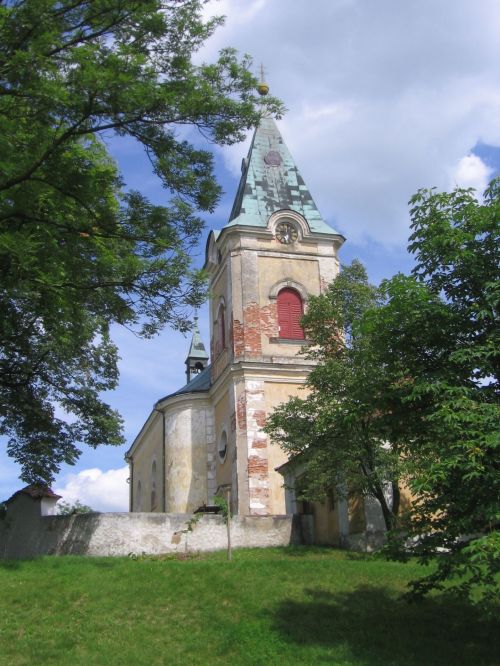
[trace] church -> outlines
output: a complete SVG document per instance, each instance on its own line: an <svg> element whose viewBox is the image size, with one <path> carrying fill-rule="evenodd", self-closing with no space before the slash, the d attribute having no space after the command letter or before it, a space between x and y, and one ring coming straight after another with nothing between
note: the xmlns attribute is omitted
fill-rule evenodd
<svg viewBox="0 0 500 666"><path fill-rule="evenodd" d="M229 219L221 230L211 230L206 243L205 268L209 277L210 351L208 355L196 322L186 361L186 384L176 392L158 400L126 456L130 469L130 511L189 513L211 503L216 495L229 493L232 514L264 516L300 512L289 482L296 472L283 451L261 430L270 411L293 395L300 395L312 365L298 353L306 342L300 321L311 295L320 295L339 272L338 250L346 239L324 221L273 119L264 117L255 131L247 158L242 160L241 178ZM336 525L328 530L332 534L360 532L367 527L366 507L327 507L325 503L315 519Z"/></svg>

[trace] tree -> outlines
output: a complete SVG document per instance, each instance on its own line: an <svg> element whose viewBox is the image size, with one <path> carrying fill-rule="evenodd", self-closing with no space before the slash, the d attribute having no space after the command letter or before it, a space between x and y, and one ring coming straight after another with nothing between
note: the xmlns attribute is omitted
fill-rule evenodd
<svg viewBox="0 0 500 666"><path fill-rule="evenodd" d="M120 416L102 400L101 392L114 388L118 380L117 351L109 336L112 323L121 324L149 337L168 324L184 331L189 325L189 313L204 297L203 275L191 268L190 251L197 242L203 225L197 211L213 211L221 191L214 178L211 152L179 136L179 128L196 128L204 139L221 144L239 141L264 110L254 96L255 83L248 57L239 60L233 50L224 50L215 64L193 65L193 55L221 22L218 18L202 21L203 0L14 0L0 4L0 433L8 437L8 452L21 464L22 477L27 483L51 482L62 462L72 464L78 458L80 441L93 446L122 443ZM111 136L130 138L143 146L165 190L165 206L154 206L140 193L127 190L105 146ZM276 99L265 98L266 111L278 115L282 108Z"/></svg>
<svg viewBox="0 0 500 666"><path fill-rule="evenodd" d="M94 510L90 506L82 504L78 499L73 503L62 500L57 503L57 514L69 516L79 514L83 514L94 513Z"/></svg>
<svg viewBox="0 0 500 666"><path fill-rule="evenodd" d="M393 552L402 556L418 555L422 563L437 561L435 572L412 584L413 595L420 596L435 588L442 589L451 583L455 592L481 599L493 598L498 592L498 573L500 569L499 504L500 488L499 327L498 323L500 250L499 245L500 183L498 179L491 183L480 203L472 190L457 189L449 194L422 189L411 200L412 231L409 248L416 256L416 266L411 277L399 275L381 285L386 304L367 316L365 330L390 381L385 389L386 408L391 415L390 440L396 443L399 454L412 461L409 484L415 498L401 533L392 535Z"/></svg>
<svg viewBox="0 0 500 666"><path fill-rule="evenodd" d="M362 331L361 324L367 312L379 305L380 301L378 290L368 283L366 272L363 266L356 260L344 269L323 295L310 298L308 310L302 321L309 343L305 355L317 363L307 379L307 398L294 397L276 409L269 417L264 430L292 456L300 455L304 465L304 476L301 481L301 499L322 499L328 490L334 488L338 494L374 497L380 504L387 530L392 529L396 524L400 501L399 478L402 472L402 461L393 448L386 445L388 424L386 413L378 406L374 407L373 396L379 394L383 373L372 350L370 337ZM388 481L391 486L391 494L387 492Z"/></svg>
<svg viewBox="0 0 500 666"><path fill-rule="evenodd" d="M302 454L306 471L305 494L324 493L326 488L344 482L347 491L373 495L380 501L389 532L388 555L405 559L415 554L423 564L435 563L432 573L411 583L410 595L418 598L433 589L445 589L484 602L497 596L500 565L500 488L499 327L498 323L500 252L499 245L500 183L498 179L492 182L480 202L471 190L457 189L448 194L422 189L411 200L412 231L409 247L417 262L411 276L399 275L383 282L377 291L368 287L365 275L357 263L345 269L322 297L314 298L303 323L312 346L305 353L318 362L308 381L309 395L303 400L294 399L271 415L267 430L290 454ZM396 507L383 506L383 483L389 479L395 485L402 480L412 493L411 506L397 517Z"/></svg>

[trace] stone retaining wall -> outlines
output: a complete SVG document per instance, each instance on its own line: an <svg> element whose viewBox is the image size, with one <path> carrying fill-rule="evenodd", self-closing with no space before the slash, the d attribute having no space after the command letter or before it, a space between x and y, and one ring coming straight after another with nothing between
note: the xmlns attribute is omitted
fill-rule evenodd
<svg viewBox="0 0 500 666"><path fill-rule="evenodd" d="M9 516L0 521L0 558L29 558L47 554L54 555L72 554L96 556L126 556L132 554L160 554L218 550L227 548L227 528L224 518L214 515L202 515L197 522L192 522L193 516L186 514L132 513L94 513L69 516L41 516L29 511ZM285 546L303 542L299 517L285 516L236 516L231 519L231 541L234 548L253 547Z"/></svg>

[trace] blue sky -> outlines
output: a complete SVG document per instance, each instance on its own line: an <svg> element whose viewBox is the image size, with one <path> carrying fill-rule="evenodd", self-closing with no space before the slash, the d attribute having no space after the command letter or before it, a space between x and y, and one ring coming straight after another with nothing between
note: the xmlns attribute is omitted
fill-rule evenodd
<svg viewBox="0 0 500 666"><path fill-rule="evenodd" d="M206 12L226 14L226 23L196 57L210 62L220 48L230 45L255 57L255 72L263 61L272 92L284 100L289 112L278 125L325 219L348 238L340 253L343 264L357 257L366 265L373 283L412 267L406 248L409 221L407 201L418 188L434 186L444 190L458 184L482 190L491 177L500 172L500 4L495 0L438 0L403 3L391 0L249 0L224 0L209 3ZM154 340L144 341L117 327L113 333L122 357L120 387L107 398L125 417L125 435L129 446L157 399L179 388L184 382L184 361L190 340L167 330ZM104 447L84 451L77 466L63 469L54 485L68 501L78 499L100 510L127 510L127 473L122 456L128 447ZM126 184L161 204L166 197L140 148L132 140L111 140L109 148L122 169ZM217 175L226 192L217 211L207 218L207 228L194 261L202 263L207 229L221 227L226 223L237 185L241 161L248 149L248 142L224 149L214 147ZM16 466L0 450L0 500L21 487ZM199 313L202 335L208 348L209 339L206 308Z"/></svg>

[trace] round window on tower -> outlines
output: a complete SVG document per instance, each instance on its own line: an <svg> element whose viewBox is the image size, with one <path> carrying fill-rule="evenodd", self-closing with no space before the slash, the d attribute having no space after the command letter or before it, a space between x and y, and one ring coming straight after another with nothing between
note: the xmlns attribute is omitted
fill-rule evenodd
<svg viewBox="0 0 500 666"><path fill-rule="evenodd" d="M221 462L224 462L226 458L228 445L227 439L227 435L225 431L223 431L220 438L219 443L218 452Z"/></svg>

